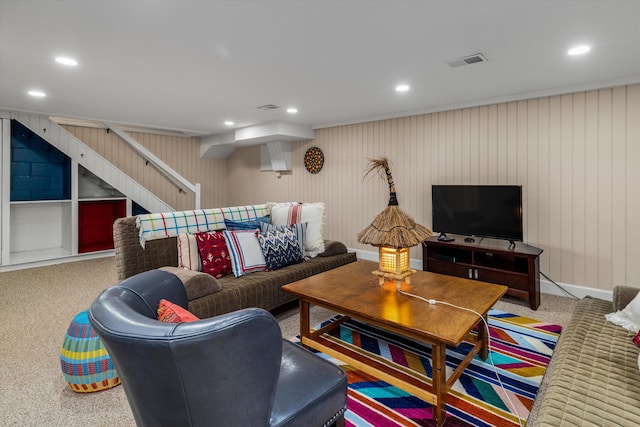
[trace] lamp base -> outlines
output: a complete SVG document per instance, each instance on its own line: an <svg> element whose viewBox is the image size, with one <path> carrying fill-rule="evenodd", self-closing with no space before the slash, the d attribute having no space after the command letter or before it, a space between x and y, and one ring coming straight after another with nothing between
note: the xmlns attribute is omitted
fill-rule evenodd
<svg viewBox="0 0 640 427"><path fill-rule="evenodd" d="M400 274L398 274L391 272L387 272L379 270L373 270L372 274L379 276L379 285L383 285L386 279L391 279L396 281L396 289L400 289L401 282L407 283L405 284L410 284L410 276L417 272L416 270L410 269L405 271Z"/></svg>

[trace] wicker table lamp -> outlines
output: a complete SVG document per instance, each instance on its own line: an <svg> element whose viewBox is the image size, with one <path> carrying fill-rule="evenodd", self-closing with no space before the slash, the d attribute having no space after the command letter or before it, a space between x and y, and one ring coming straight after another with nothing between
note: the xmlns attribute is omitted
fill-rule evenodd
<svg viewBox="0 0 640 427"><path fill-rule="evenodd" d="M378 282L382 285L386 279L396 280L396 288L399 289L402 282L410 283L410 276L416 272L409 268L409 248L418 245L430 237L432 233L429 229L417 223L399 207L395 188L387 157L370 161L368 170L365 176L374 171L385 177L389 186L390 196L388 206L374 218L370 225L360 232L357 237L359 242L379 247L379 268L371 273L380 277Z"/></svg>

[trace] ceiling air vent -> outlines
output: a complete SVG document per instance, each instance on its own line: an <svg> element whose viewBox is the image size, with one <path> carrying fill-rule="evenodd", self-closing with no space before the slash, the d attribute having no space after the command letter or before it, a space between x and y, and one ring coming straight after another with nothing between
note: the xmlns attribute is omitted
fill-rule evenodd
<svg viewBox="0 0 640 427"><path fill-rule="evenodd" d="M452 60L448 61L449 67L455 67L483 62L486 62L487 60L482 54L478 53L479 54L470 55L465 57Z"/></svg>
<svg viewBox="0 0 640 427"><path fill-rule="evenodd" d="M259 106L256 108L262 110L264 111L271 110L272 110L280 108L279 106L272 104L265 104L267 105Z"/></svg>

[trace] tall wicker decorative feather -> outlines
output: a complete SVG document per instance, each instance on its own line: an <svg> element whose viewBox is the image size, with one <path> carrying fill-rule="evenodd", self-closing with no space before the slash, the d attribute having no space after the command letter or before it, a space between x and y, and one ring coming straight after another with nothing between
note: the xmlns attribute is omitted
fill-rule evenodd
<svg viewBox="0 0 640 427"><path fill-rule="evenodd" d="M399 248L411 247L420 244L432 235L431 230L417 223L399 207L395 188L387 157L382 157L378 159L371 159L365 177L373 172L377 172L383 179L386 178L389 187L390 197L388 206L379 214L374 219L370 225L360 232L357 236L360 243L369 244L373 246L381 246Z"/></svg>

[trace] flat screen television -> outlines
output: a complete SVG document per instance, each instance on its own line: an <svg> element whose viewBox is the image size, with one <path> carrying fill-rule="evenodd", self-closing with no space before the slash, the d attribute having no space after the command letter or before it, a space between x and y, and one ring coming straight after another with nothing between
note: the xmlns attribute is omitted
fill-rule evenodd
<svg viewBox="0 0 640 427"><path fill-rule="evenodd" d="M432 185L432 208L433 230L444 234L451 233L472 236L496 238L512 241L523 241L522 194L522 186L514 185Z"/></svg>

